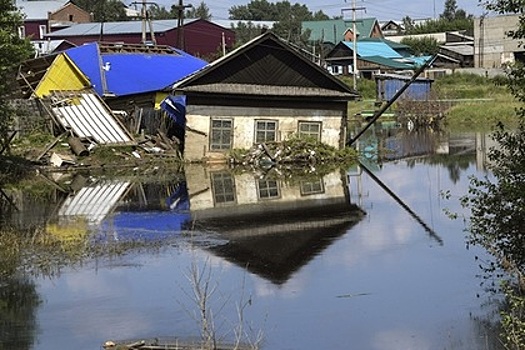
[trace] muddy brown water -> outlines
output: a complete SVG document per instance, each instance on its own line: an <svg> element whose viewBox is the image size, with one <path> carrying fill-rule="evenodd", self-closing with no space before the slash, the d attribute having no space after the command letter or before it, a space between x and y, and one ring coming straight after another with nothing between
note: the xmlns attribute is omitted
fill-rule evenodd
<svg viewBox="0 0 525 350"><path fill-rule="evenodd" d="M364 166L341 169L319 176L284 178L263 173L236 173L224 168L187 167L184 182L159 183L123 179L91 178L69 194L53 196L44 202L3 213L3 220L24 230L27 222L41 225L51 234L67 242L70 233L77 233L86 245L106 246L134 242L154 242L154 248L130 248L121 254L94 258L62 267L57 274L13 278L0 285L0 344L11 349L53 350L65 347L80 350L100 349L105 341L163 338L196 339L204 333L195 290L207 290L206 303L208 334L218 341L234 344L238 339L244 346L257 343L263 349L500 349L493 327L496 310L481 281L477 258L486 259L483 250L466 246L463 220L450 220L445 211L465 214L457 199L467 191L469 175L487 175L484 148L489 142L486 133L452 134L412 133L378 129L361 142ZM378 160L375 149L391 149L386 159Z"/></svg>

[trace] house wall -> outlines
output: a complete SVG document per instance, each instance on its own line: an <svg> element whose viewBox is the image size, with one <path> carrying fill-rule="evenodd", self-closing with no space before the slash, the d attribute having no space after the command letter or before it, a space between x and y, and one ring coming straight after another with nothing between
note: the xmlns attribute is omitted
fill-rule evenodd
<svg viewBox="0 0 525 350"><path fill-rule="evenodd" d="M45 31L48 32L49 30L48 21L44 19L40 20L36 20L26 21L24 23L25 37L29 38L29 37L33 40L45 39L42 35L47 33L42 33L42 31L40 30L41 26L45 26Z"/></svg>
<svg viewBox="0 0 525 350"><path fill-rule="evenodd" d="M235 45L235 34L233 30L218 26L205 21L195 21L184 26L185 42L185 51L197 57L206 57L217 54L221 51L222 39L224 33L224 42L227 50L230 50ZM175 45L176 41L172 44Z"/></svg>
<svg viewBox="0 0 525 350"><path fill-rule="evenodd" d="M516 62L516 54L525 53L525 48L519 46L519 41L508 37L506 33L511 30L515 30L519 24L519 15L504 15L506 16L486 17L479 17L474 20L474 64L476 68L500 68L507 64Z"/></svg>
<svg viewBox="0 0 525 350"><path fill-rule="evenodd" d="M88 23L92 21L91 15L86 11L70 3L68 4L54 13L50 14L49 19L51 21L62 21L80 23Z"/></svg>
<svg viewBox="0 0 525 350"><path fill-rule="evenodd" d="M299 121L321 122L321 142L337 148L344 144L345 136L345 126L342 121L346 119L346 112L339 111L300 109L272 108L201 106L195 106L187 105L187 125L192 131L186 131L184 157L188 161L225 161L227 151L218 152L210 150L211 117L224 118L233 120L233 149L250 149L255 143L255 120L270 120L277 121L278 129L278 141L285 140L298 132L298 125Z"/></svg>

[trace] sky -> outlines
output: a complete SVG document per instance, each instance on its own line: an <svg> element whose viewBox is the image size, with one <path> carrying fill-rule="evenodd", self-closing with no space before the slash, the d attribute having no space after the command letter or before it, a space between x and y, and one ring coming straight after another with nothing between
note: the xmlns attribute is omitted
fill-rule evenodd
<svg viewBox="0 0 525 350"><path fill-rule="evenodd" d="M379 20L399 20L408 15L414 20L438 17L443 11L443 7L445 0L355 0L358 8L365 8L365 10L357 11L356 14L357 18L370 17L375 17ZM306 5L310 11L315 12L321 10L330 17L339 16L343 13L345 17L351 18L352 14L350 10L342 11L342 9L347 9L351 8L353 0L325 0L321 2L318 0L288 0L292 4L298 3ZM213 19L228 19L228 9L236 5L247 5L252 0L203 0L209 8ZM479 5L478 0L457 0L458 9L463 9L469 14L479 16L483 13L483 9ZM168 8L174 4L178 4L178 0L153 0L159 5ZM195 6L199 5L202 0L184 0L184 4L191 4ZM130 3L132 0L124 0L125 3ZM267 0L270 2L276 2L279 0Z"/></svg>

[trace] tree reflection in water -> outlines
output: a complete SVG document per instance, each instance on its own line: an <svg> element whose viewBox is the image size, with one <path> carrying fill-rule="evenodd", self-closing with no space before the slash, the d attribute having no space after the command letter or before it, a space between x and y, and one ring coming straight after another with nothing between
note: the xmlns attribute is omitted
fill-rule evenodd
<svg viewBox="0 0 525 350"><path fill-rule="evenodd" d="M468 238L469 243L482 246L494 256L495 260L486 264L480 264L484 272L501 281L501 289L505 295L505 304L501 313L502 339L508 348L519 349L525 348L525 240L525 123L521 122L519 128L513 132L506 131L503 125L499 125L493 136L499 147L491 149L489 156L494 179L484 178L472 178L469 193L462 200L464 205L471 209L471 215L468 229L470 234Z"/></svg>

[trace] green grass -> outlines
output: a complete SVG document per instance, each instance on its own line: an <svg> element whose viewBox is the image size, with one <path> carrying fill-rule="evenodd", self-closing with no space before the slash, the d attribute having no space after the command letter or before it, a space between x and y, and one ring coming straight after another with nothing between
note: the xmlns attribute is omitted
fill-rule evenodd
<svg viewBox="0 0 525 350"><path fill-rule="evenodd" d="M437 99L463 99L472 101L460 101L447 111L447 123L451 126L471 125L476 126L483 126L489 128L494 125L499 121L509 124L515 124L518 119L516 115L516 110L522 106L514 97L510 92L508 88L504 85L505 79L501 77L492 79L472 74L453 74L437 79L434 84L433 89Z"/></svg>

